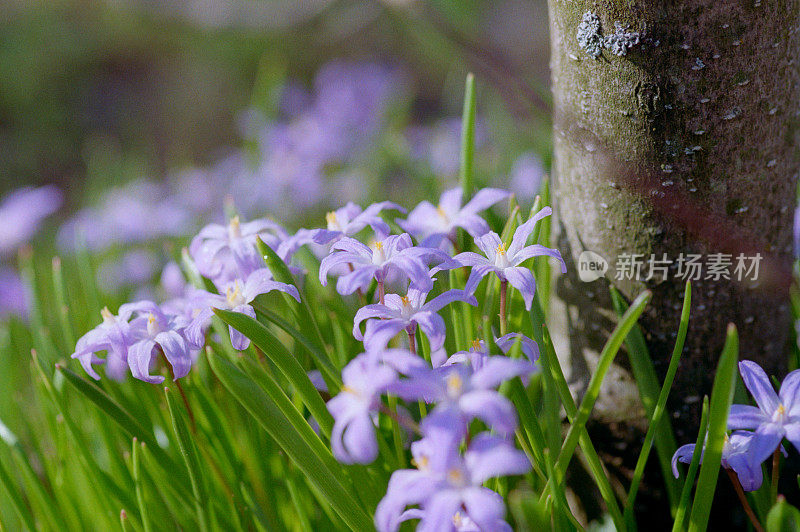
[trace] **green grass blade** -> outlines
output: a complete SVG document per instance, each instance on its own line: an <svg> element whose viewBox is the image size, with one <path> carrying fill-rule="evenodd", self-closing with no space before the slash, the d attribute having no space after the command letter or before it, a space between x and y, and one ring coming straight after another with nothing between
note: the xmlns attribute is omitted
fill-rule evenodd
<svg viewBox="0 0 800 532"><path fill-rule="evenodd" d="M703 401L701 416L700 427L694 450L682 491L681 496L674 519L672 532L680 532L686 529L683 524L686 516L689 512L692 489L702 455L702 449L707 435L709 406L708 397L706 396Z"/></svg>
<svg viewBox="0 0 800 532"><path fill-rule="evenodd" d="M245 408L256 421L263 427L331 505L339 516L354 530L367 531L374 528L370 517L364 510L355 497L339 480L342 470L333 471L314 449L313 443L299 433L295 425L255 382L233 364L219 356L211 355L209 361L212 369L225 387Z"/></svg>
<svg viewBox="0 0 800 532"><path fill-rule="evenodd" d="M554 470L556 476L549 478L548 485L563 482L564 475L578 443L580 435L583 431L596 401L599 395L602 383L611 365L625 338L640 316L651 297L651 292L645 291L636 298L612 333L601 352L595 372L591 378L583 399L577 411L574 422L571 424L564 443L558 456ZM549 490L545 490L540 498L541 501L547 494Z"/></svg>
<svg viewBox="0 0 800 532"><path fill-rule="evenodd" d="M202 470L197 455L197 451L182 413L173 392L166 386L164 390L169 411L179 448L189 475L195 501L195 508L200 528L203 532L209 530L209 520L206 513L209 506L203 481L201 474Z"/></svg>
<svg viewBox="0 0 800 532"><path fill-rule="evenodd" d="M474 162L475 136L476 103L475 94L475 81L473 73L468 73L466 79L462 121L460 160L460 172L459 176L464 195L464 201L466 201L472 196L475 187L473 170Z"/></svg>
<svg viewBox="0 0 800 532"><path fill-rule="evenodd" d="M333 426L333 419L322 398L301 366L293 355L274 336L264 325L244 314L222 310L214 309L215 313L225 322L242 333L264 352L289 381L319 424L325 436L329 437Z"/></svg>
<svg viewBox="0 0 800 532"><path fill-rule="evenodd" d="M706 531L708 520L718 477L721 460L721 456L727 429L727 420L733 397L737 374L738 352L738 336L734 324L729 324L725 345L717 367L717 371L714 381L710 403L708 436L689 522L689 532Z"/></svg>
<svg viewBox="0 0 800 532"><path fill-rule="evenodd" d="M625 508L625 517L629 527L633 522L634 503L647 460L656 434L663 426L658 422L664 414L668 397L679 363L688 330L689 318L691 306L691 284L687 280L678 333L663 385L651 417L640 454L637 461L629 490ZM674 448L666 465L662 464L662 472L670 497L673 516L675 513L680 496L677 481L672 475L671 468L671 456L674 452Z"/></svg>
<svg viewBox="0 0 800 532"><path fill-rule="evenodd" d="M587 432L583 430L579 439L579 443L603 499L606 504L608 511L618 530L623 530L623 516L606 471L597 453ZM543 344L540 350L540 362L543 372L549 375L558 393L567 414L569 422L573 422L577 413L577 408L557 358L547 327L543 324L541 328L543 340Z"/></svg>
<svg viewBox="0 0 800 532"><path fill-rule="evenodd" d="M143 481L141 477L140 466L140 461L141 445L137 439L133 437L132 444L132 451L131 455L132 465L132 474L137 503L139 507L139 512L144 532L149 532L152 530L150 524L148 509L144 494Z"/></svg>
<svg viewBox="0 0 800 532"><path fill-rule="evenodd" d="M671 474L671 458L677 447L671 423L668 417L661 416L655 417L655 411L660 395L658 380L642 331L638 326L634 326L626 339L626 343L633 376L639 391L639 396L645 409L646 415L651 421L651 427L655 422L654 440L659 463L667 490L668 498L673 512L679 496L679 486ZM627 306L619 292L611 286L611 299L616 312L620 317L624 312ZM626 512L632 511L632 505L626 505ZM632 487L638 489L638 483L632 483ZM687 307L684 300L684 311L689 312ZM645 454L649 454L649 448L645 447Z"/></svg>
<svg viewBox="0 0 800 532"><path fill-rule="evenodd" d="M0 460L0 484L2 484L20 518L28 530L34 532L36 529L33 516L18 488L17 482L11 477L2 460Z"/></svg>

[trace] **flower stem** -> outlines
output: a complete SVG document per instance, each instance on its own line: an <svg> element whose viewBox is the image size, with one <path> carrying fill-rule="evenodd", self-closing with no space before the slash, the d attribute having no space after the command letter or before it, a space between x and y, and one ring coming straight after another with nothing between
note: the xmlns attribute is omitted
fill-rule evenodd
<svg viewBox="0 0 800 532"><path fill-rule="evenodd" d="M726 471L733 485L739 499L754 528L758 532L764 532L764 529L758 520L747 500L737 475L733 470L725 468Z"/></svg>
<svg viewBox="0 0 800 532"><path fill-rule="evenodd" d="M417 354L416 345L415 330L414 332L410 331L407 331L409 342L409 350L412 354L416 355Z"/></svg>
<svg viewBox="0 0 800 532"><path fill-rule="evenodd" d="M500 333L502 337L507 333L507 290L508 280L501 280L500 285L500 310L499 314L500 318Z"/></svg>
<svg viewBox="0 0 800 532"><path fill-rule="evenodd" d="M771 485L771 500L774 505L777 499L778 487L778 483L780 471L780 453L781 455L780 445L776 449L773 454L772 466Z"/></svg>
<svg viewBox="0 0 800 532"><path fill-rule="evenodd" d="M383 281L378 281L378 285L379 301L382 306L384 304L385 292L384 285Z"/></svg>
<svg viewBox="0 0 800 532"><path fill-rule="evenodd" d="M190 427L193 434L196 434L196 424L194 414L187 397L179 380L173 380L178 390L187 411L190 423Z"/></svg>

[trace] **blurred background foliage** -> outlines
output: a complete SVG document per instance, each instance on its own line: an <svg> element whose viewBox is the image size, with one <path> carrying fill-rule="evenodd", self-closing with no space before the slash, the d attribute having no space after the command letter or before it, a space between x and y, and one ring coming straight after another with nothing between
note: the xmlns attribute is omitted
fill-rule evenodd
<svg viewBox="0 0 800 532"><path fill-rule="evenodd" d="M546 3L542 0L439 0L430 2L305 0L301 2L238 0L5 0L0 19L0 193L27 184L55 183L67 192L72 207L84 193L92 194L92 171L102 187L143 176L153 180L187 166L210 164L229 147L241 144L241 114L254 107L267 115L274 113L285 79L309 84L319 67L336 58L399 65L405 74L411 103L405 120L425 122L437 116L459 116L464 75L471 69L479 77L479 114L492 116L493 127L504 130L509 149L518 152L534 147L546 153L549 133L545 92L548 59Z"/></svg>

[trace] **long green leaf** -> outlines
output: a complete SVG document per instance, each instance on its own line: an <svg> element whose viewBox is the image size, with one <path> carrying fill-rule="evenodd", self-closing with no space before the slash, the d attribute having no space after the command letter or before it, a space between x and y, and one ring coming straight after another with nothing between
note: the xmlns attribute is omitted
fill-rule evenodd
<svg viewBox="0 0 800 532"><path fill-rule="evenodd" d="M28 530L32 532L36 530L33 517L22 496L18 488L17 482L13 479L4 465L2 460L0 460L0 482L4 487L16 510L20 518Z"/></svg>
<svg viewBox="0 0 800 532"><path fill-rule="evenodd" d="M728 416L735 388L738 357L738 337L736 327L729 323L726 341L717 367L717 371L714 381L710 403L708 438L705 447L689 524L689 532L702 531L706 529L717 481L721 460L721 456L726 434Z"/></svg>
<svg viewBox="0 0 800 532"><path fill-rule="evenodd" d="M688 330L689 318L691 303L691 283L687 280L678 333L663 385L651 417L642 448L637 461L629 490L625 508L625 517L630 529L635 525L633 513L636 496L653 441L656 436L657 431L663 430L663 424L659 423L666 409L666 404L679 363ZM680 496L676 480L671 474L671 459L666 465L662 464L662 472L669 494L675 492L670 498L674 516ZM662 437L667 441L667 436Z"/></svg>
<svg viewBox="0 0 800 532"><path fill-rule="evenodd" d="M308 440L300 435L296 427L257 384L231 363L219 356L211 355L209 361L212 369L225 387L245 408L251 415L270 435L317 489L322 493L337 513L354 531L367 531L373 529L372 521L354 496L339 480L342 469L335 473L323 459L319 457Z"/></svg>
<svg viewBox="0 0 800 532"><path fill-rule="evenodd" d="M200 529L206 532L209 528L209 522L207 514L208 503L206 492L201 474L202 470L197 455L197 451L184 418L179 409L177 402L169 388L165 386L164 390L170 415L180 451L189 476L195 501L195 508Z"/></svg>
<svg viewBox="0 0 800 532"><path fill-rule="evenodd" d="M475 79L473 74L469 73L466 78L465 93L462 117L462 132L460 158L460 178L461 184L464 194L465 201L470 198L474 191L474 177L473 168L474 164L475 134L476 105L475 92Z"/></svg>
<svg viewBox="0 0 800 532"><path fill-rule="evenodd" d="M569 463L597 399L604 379L611 365L625 338L640 316L652 295L650 291L645 291L635 299L609 338L601 352L595 372L591 378L584 396L573 422L570 427L556 462L555 475L548 480L548 488L554 483L561 483ZM544 499L549 491L547 488L542 494L540 500Z"/></svg>
<svg viewBox="0 0 800 532"><path fill-rule="evenodd" d="M702 455L703 444L706 440L708 421L709 405L708 398L706 395L703 400L701 415L700 427L694 450L685 481L682 489L681 496L674 519L673 524L672 532L680 532L685 530L683 523L690 509L691 497L692 490Z"/></svg>
<svg viewBox="0 0 800 532"><path fill-rule="evenodd" d="M222 310L214 309L215 313L225 322L236 329L250 339L268 357L290 382L320 426L325 436L329 437L333 426L333 419L323 400L306 373L293 355L274 336L264 325L245 314Z"/></svg>

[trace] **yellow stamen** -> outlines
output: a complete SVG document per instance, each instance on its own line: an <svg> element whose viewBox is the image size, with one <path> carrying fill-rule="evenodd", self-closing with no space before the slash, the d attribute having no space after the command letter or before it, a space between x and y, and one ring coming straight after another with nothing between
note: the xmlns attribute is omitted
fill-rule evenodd
<svg viewBox="0 0 800 532"><path fill-rule="evenodd" d="M429 460L428 456L424 455L422 455L419 460L413 459L411 460L411 464L421 470L424 470L428 468L429 464Z"/></svg>
<svg viewBox="0 0 800 532"><path fill-rule="evenodd" d="M381 241L375 241L373 244L374 248L378 251L381 251L383 248L383 242Z"/></svg>
<svg viewBox="0 0 800 532"><path fill-rule="evenodd" d="M241 237L240 220L239 215L232 217L229 223L229 233L235 237Z"/></svg>
<svg viewBox="0 0 800 532"><path fill-rule="evenodd" d="M477 351L481 349L480 341L481 340L476 338L476 339L473 340L471 346L473 350Z"/></svg>
<svg viewBox="0 0 800 532"><path fill-rule="evenodd" d="M350 393L354 395L358 395L357 391L351 387L347 385L343 385L341 388L341 392L343 392Z"/></svg>
<svg viewBox="0 0 800 532"><path fill-rule="evenodd" d="M329 225L336 225L337 221L337 217L335 212L328 212L326 215L326 220Z"/></svg>
<svg viewBox="0 0 800 532"><path fill-rule="evenodd" d="M785 406L782 404L781 403L777 409L777 413L780 415L784 415L786 411Z"/></svg>
<svg viewBox="0 0 800 532"><path fill-rule="evenodd" d="M453 519L453 522L454 526L458 527L462 526L463 522L463 520L460 511L457 511L454 515L452 521Z"/></svg>
<svg viewBox="0 0 800 532"><path fill-rule="evenodd" d="M110 311L106 305L101 311L101 316L104 321L113 320L113 315Z"/></svg>
<svg viewBox="0 0 800 532"><path fill-rule="evenodd" d="M442 207L440 206L438 206L436 210L439 216L443 217L441 218L446 218L446 214Z"/></svg>
<svg viewBox="0 0 800 532"><path fill-rule="evenodd" d="M461 483L463 480L463 475L461 471L457 469L452 469L448 471L447 476L450 481L455 484Z"/></svg>
<svg viewBox="0 0 800 532"><path fill-rule="evenodd" d="M406 296L402 296L401 299L402 303L404 306L408 306L410 305L410 301L408 297Z"/></svg>
<svg viewBox="0 0 800 532"><path fill-rule="evenodd" d="M502 243L500 243L497 248L496 250L498 254L503 255L507 254L506 253L506 248L504 244Z"/></svg>

